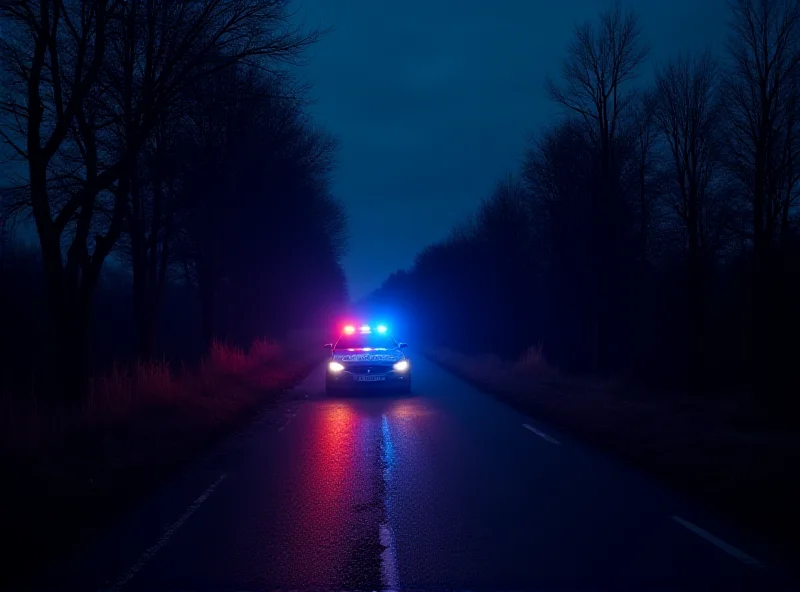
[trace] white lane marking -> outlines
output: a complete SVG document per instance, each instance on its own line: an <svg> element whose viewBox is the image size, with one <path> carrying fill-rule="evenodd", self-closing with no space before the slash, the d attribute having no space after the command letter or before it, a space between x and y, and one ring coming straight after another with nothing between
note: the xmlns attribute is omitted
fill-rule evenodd
<svg viewBox="0 0 800 592"><path fill-rule="evenodd" d="M761 568L763 565L757 560L735 547L716 537L707 531L673 514L672 519L689 530L713 544L735 558L750 566Z"/></svg>
<svg viewBox="0 0 800 592"><path fill-rule="evenodd" d="M528 424L523 424L524 427L539 436L545 440L554 444L560 444L560 441L540 431Z"/></svg>
<svg viewBox="0 0 800 592"><path fill-rule="evenodd" d="M381 554L381 571L383 588L392 592L399 589L399 579L395 540L390 524L390 514L389 493L391 489L391 475L393 467L395 461L388 418L384 412L381 419L381 458L383 465L382 475L384 487L383 502L384 521L379 525L379 541L384 548Z"/></svg>
<svg viewBox="0 0 800 592"><path fill-rule="evenodd" d="M107 592L116 592L122 589L173 536L186 521L206 500L227 475L223 473L219 478L206 489L189 507L180 517L165 530L159 541L145 551L140 557L136 564L128 571L126 575L118 580Z"/></svg>
<svg viewBox="0 0 800 592"><path fill-rule="evenodd" d="M398 589L399 584L397 566L397 561L394 542L394 537L388 525L389 524L380 524L380 542L385 548L381 554L382 580L387 591L394 591Z"/></svg>

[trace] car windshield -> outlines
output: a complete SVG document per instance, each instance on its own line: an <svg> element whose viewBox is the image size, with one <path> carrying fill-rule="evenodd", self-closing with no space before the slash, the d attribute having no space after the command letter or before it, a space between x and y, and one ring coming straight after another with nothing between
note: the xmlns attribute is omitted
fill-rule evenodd
<svg viewBox="0 0 800 592"><path fill-rule="evenodd" d="M397 345L393 338L385 334L371 334L362 334L342 335L336 344L336 349L362 349L366 348L377 349L395 349Z"/></svg>

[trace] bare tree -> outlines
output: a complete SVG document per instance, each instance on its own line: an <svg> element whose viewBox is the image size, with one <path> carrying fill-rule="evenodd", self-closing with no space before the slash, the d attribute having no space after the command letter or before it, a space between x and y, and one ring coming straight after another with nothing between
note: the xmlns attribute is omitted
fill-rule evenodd
<svg viewBox="0 0 800 592"><path fill-rule="evenodd" d="M522 277L533 280L533 250L529 202L527 193L521 179L510 173L505 178L497 182L491 195L482 202L474 218L475 228L479 230L476 235L483 244L485 249L495 257L496 264L493 270L502 278L514 277L513 269ZM512 252L521 255L516 258L508 257ZM501 289L500 284L494 283L497 290ZM520 256L528 253L528 258Z"/></svg>
<svg viewBox="0 0 800 592"><path fill-rule="evenodd" d="M790 229L791 212L796 199L799 176L797 161L800 108L800 0L736 0L731 3L732 14L729 44L730 65L726 77L726 96L730 168L751 215L750 234L754 255L752 352L756 377L769 380L783 364L777 360L775 344L784 340L777 334L787 307L780 271Z"/></svg>
<svg viewBox="0 0 800 592"><path fill-rule="evenodd" d="M181 154L178 138L182 132L182 122L176 118L162 117L149 137L142 147L130 185L131 204L135 206L135 217L129 213L129 220L120 242L121 252L125 254L127 261L136 272L134 311L135 324L138 338L138 354L143 359L150 357L155 351L157 327L162 298L169 279L175 276L175 246L180 230L180 217L187 204L180 196L179 189L187 172L187 154ZM138 257L134 266L134 254Z"/></svg>
<svg viewBox="0 0 800 592"><path fill-rule="evenodd" d="M732 5L733 16L729 41L730 65L726 79L731 167L752 207L752 239L758 261L762 262L786 235L798 177L798 169L795 163L798 144L798 118L800 111L797 88L800 81L800 0L736 0Z"/></svg>
<svg viewBox="0 0 800 592"><path fill-rule="evenodd" d="M657 125L668 151L672 181L668 194L672 208L680 221L687 242L688 264L688 306L691 330L691 353L692 375L695 380L701 379L704 348L705 287L704 281L715 246L712 225L720 222L715 215L714 182L719 162L719 129L721 109L717 66L711 55L707 53L700 56L681 56L656 72L657 104L655 114Z"/></svg>
<svg viewBox="0 0 800 592"><path fill-rule="evenodd" d="M651 238L655 202L659 194L658 189L656 154L657 132L655 122L656 92L645 92L640 95L633 111L631 135L632 147L631 161L633 193L635 197L635 208L638 219L638 257L641 270L646 270L650 262Z"/></svg>
<svg viewBox="0 0 800 592"><path fill-rule="evenodd" d="M0 47L7 82L6 95L1 106L3 116L2 137L27 164L28 184L27 201L38 231L62 375L68 388L77 386L74 379L83 369L83 360L77 357L87 330L83 318L88 314L90 286L96 280L99 262L109 252L114 236L98 235L95 239L95 259L87 255L86 244L72 243L66 263L62 257L62 237L77 214L82 221L90 217L97 195L111 186L119 174L119 166L111 166L101 171L94 144L86 144L86 168L82 180L65 201L54 195L54 187L61 179L55 166L61 151L69 144L78 120L86 120L85 105L98 79L105 58L110 20L119 3L102 1L92 2L39 1L14 0L4 3L0 8L4 34ZM73 262L79 257L84 260L83 281L76 279L81 267ZM84 237L84 224L80 224L75 237ZM67 269L73 270L73 278L67 277ZM76 177L83 172L79 166Z"/></svg>
<svg viewBox="0 0 800 592"><path fill-rule="evenodd" d="M602 156L604 163L608 164L613 156L614 144L619 132L623 113L631 97L629 85L636 78L638 69L648 54L649 49L642 41L637 14L630 12L624 12L618 2L609 10L601 14L598 25L588 22L576 27L573 40L569 46L568 57L562 68L561 86L552 80L548 80L548 93L551 99L582 120L591 140Z"/></svg>
<svg viewBox="0 0 800 592"><path fill-rule="evenodd" d="M589 208L588 179L590 157L582 124L575 117L550 130L536 140L525 156L522 175L528 189L532 230L535 240L535 251L540 263L550 268L562 267L574 270L581 267L591 249L589 228L594 222Z"/></svg>
<svg viewBox="0 0 800 592"><path fill-rule="evenodd" d="M599 24L586 23L577 27L562 69L561 84L548 80L548 95L582 123L593 152L597 174L594 200L587 204L596 223L593 229L594 247L588 255L593 259L595 306L593 324L595 370L600 371L607 367L608 343L613 322L611 316L614 304L610 291L612 285L620 281L620 263L624 257L627 213L627 205L620 189L621 162L617 162L623 117L634 95L630 85L649 50L642 40L637 16L631 12L624 12L618 3L599 16Z"/></svg>
<svg viewBox="0 0 800 592"><path fill-rule="evenodd" d="M186 111L190 123L183 131L179 151L190 156L189 170L178 190L186 205L179 213L177 254L181 259L188 282L198 289L202 313L202 331L205 341L219 336L246 341L248 332L279 331L278 325L289 321L289 312L317 292L308 283L330 276L335 286L338 262L346 245L346 218L340 203L330 194L329 175L334 163L336 139L313 123L302 111L302 92L283 77L264 76L248 68L234 69L205 79L198 86L191 109ZM239 298L238 311L225 317L223 293ZM233 328L248 302L258 307L257 314ZM289 262L284 253L292 252L292 261L305 261L303 268ZM273 310L283 310L282 319L269 318ZM285 278L281 283L272 284L272 278Z"/></svg>
<svg viewBox="0 0 800 592"><path fill-rule="evenodd" d="M269 0L202 0L198 2L174 2L162 0L8 0L0 8L4 36L0 43L4 70L11 83L0 109L4 116L2 137L28 165L28 204L38 230L63 382L73 396L80 393L85 372L87 330L92 292L104 262L121 235L125 221L131 225L137 302L143 302L141 286L145 276L142 207L132 190L137 178L138 154L159 120L171 109L184 89L196 80L241 61L258 58L267 69L274 59L289 58L318 37L318 33L305 34L289 24L284 2ZM68 241L65 260L61 249L65 237Z"/></svg>
<svg viewBox="0 0 800 592"><path fill-rule="evenodd" d="M187 106L186 91L196 91L198 80L217 73L230 83L237 84L234 65L247 60L266 69L274 69L276 62L299 62L305 48L320 37L320 31L305 32L290 23L285 3L266 0L208 0L196 4L137 0L129 3L125 16L125 28L115 48L119 61L110 89L121 109L121 134L126 145L141 145L155 128L168 129L170 117L179 117L178 105ZM134 284L134 310L140 341L140 356L147 357L153 354L155 321L169 257L169 240L172 236L172 208L163 183L169 179L163 168L152 162L151 171L159 171L160 178L144 193L137 165L140 161L131 158L129 171L130 203L129 228ZM162 134L155 147L165 156L166 135Z"/></svg>
<svg viewBox="0 0 800 592"><path fill-rule="evenodd" d="M669 153L670 169L674 181L670 195L673 209L686 230L687 246L690 259L699 261L711 248L710 240L713 235L710 228L714 221L712 208L714 204L712 190L720 159L719 127L721 120L721 107L717 66L709 53L697 57L681 56L656 73L656 87L657 95L656 122Z"/></svg>

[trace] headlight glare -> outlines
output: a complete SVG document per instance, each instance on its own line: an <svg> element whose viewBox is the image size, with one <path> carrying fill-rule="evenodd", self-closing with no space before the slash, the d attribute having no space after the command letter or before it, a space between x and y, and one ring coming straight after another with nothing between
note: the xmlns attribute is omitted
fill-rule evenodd
<svg viewBox="0 0 800 592"><path fill-rule="evenodd" d="M393 368L397 371L401 371L399 372L406 371L409 367L409 362L406 360L401 360L394 364Z"/></svg>
<svg viewBox="0 0 800 592"><path fill-rule="evenodd" d="M330 371L335 373L344 370L344 366L341 364L335 361L331 361L328 366L329 370Z"/></svg>

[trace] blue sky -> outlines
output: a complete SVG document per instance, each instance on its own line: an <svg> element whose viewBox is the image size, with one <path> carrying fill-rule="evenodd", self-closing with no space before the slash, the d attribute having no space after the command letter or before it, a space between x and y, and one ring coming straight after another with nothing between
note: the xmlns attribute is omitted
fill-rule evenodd
<svg viewBox="0 0 800 592"><path fill-rule="evenodd" d="M349 218L349 251L344 262L352 296L359 297L378 286L393 270L410 267L417 252L427 244L445 237L455 224L465 219L505 173L517 170L528 137L558 118L558 109L545 98L544 85L548 75L557 75L575 24L593 18L610 4L599 0L461 0L406 0L399 2L372 0L295 0L295 18L309 26L334 27L334 31L308 52L309 63L299 74L313 85L311 111L317 120L340 138L339 165L334 178L334 191L347 207ZM652 49L649 62L642 70L642 82L646 82L655 66L679 52L721 48L726 32L727 0L629 0L622 5L639 13L643 32ZM10 173L0 160L0 176Z"/></svg>
<svg viewBox="0 0 800 592"><path fill-rule="evenodd" d="M406 0L399 2L368 0L296 0L296 17L310 26L332 27L336 29L309 52L310 62L301 75L313 84L313 115L342 141L333 191L349 209L350 250L344 262L353 297L358 297L377 287L394 270L411 266L416 253L427 244L445 237L453 225L467 217L505 173L516 170L529 135L548 125L559 113L544 95L546 76L557 75L575 24L593 18L610 4L604 1L486 0ZM679 52L721 47L726 33L727 10L725 0L630 0L622 5L639 13L644 36L652 48L650 62L642 69L643 80L650 77L654 65Z"/></svg>

